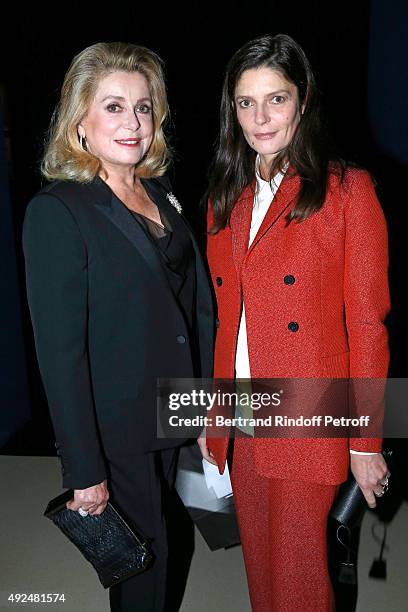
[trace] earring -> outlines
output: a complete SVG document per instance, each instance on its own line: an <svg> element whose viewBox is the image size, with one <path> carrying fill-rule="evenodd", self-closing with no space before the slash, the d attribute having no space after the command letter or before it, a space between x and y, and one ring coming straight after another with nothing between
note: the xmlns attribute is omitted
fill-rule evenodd
<svg viewBox="0 0 408 612"><path fill-rule="evenodd" d="M86 137L81 135L79 135L79 142L82 149L86 151Z"/></svg>

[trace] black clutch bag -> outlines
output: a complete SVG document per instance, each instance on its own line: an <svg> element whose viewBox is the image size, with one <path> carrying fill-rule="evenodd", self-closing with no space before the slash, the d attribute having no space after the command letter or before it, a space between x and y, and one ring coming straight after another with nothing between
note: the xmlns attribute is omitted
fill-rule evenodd
<svg viewBox="0 0 408 612"><path fill-rule="evenodd" d="M361 490L354 477L350 475L347 481L341 485L330 512L330 516L336 520L341 524L351 528L357 526L361 521L367 506L367 503Z"/></svg>
<svg viewBox="0 0 408 612"><path fill-rule="evenodd" d="M360 523L368 506L360 487L351 473L348 480L341 485L330 511L330 515L341 524L351 529ZM388 465L392 454L392 450L384 450L382 453Z"/></svg>
<svg viewBox="0 0 408 612"><path fill-rule="evenodd" d="M50 501L44 513L80 551L95 569L104 588L110 587L147 569L153 560L153 556L148 547L146 540L132 530L109 501L102 515L88 515L83 517L76 511L66 509L66 503L73 498L73 490L69 490Z"/></svg>

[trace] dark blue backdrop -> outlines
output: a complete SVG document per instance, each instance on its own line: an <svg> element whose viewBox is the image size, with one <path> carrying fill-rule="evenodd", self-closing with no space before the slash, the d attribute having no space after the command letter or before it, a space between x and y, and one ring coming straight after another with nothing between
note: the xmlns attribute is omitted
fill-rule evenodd
<svg viewBox="0 0 408 612"><path fill-rule="evenodd" d="M26 372L25 355L23 339L19 287L17 273L16 257L13 222L9 193L8 166L5 153L4 124L2 112L0 108L0 226L1 230L0 239L0 311L1 331L0 356L0 448L21 428L30 417Z"/></svg>
<svg viewBox="0 0 408 612"><path fill-rule="evenodd" d="M81 5L81 20L71 4L63 19L37 4L28 5L23 12L15 5L15 17L9 17L6 35L0 38L0 59L9 107L14 178L11 187L14 234L7 187L3 148L1 154L1 249L3 272L1 279L2 299L1 387L0 446L29 418L24 350L27 356L32 418L25 434L20 436L17 451L32 452L34 441L39 452L54 451L48 412L35 358L31 328L24 293L24 271L20 235L25 206L42 182L38 169L43 140L64 74L73 55L88 45L101 40L124 40L143 44L157 51L166 61L170 104L176 130L175 191L191 221L200 230L198 202L206 186L206 173L218 127L218 110L224 66L233 52L248 39L265 32L288 32L304 46L315 69L332 130L343 154L374 172L390 230L391 280L393 312L389 323L392 353L392 376L405 376L407 367L407 337L405 320L408 306L401 281L405 276L408 242L404 235L407 211L405 179L408 160L408 106L407 43L408 4L403 0L366 0L320 1L293 5L271 0L241 7L238 3L204 3L192 0L184 11L162 2L158 11L125 1L110 11L108 20L102 9Z"/></svg>

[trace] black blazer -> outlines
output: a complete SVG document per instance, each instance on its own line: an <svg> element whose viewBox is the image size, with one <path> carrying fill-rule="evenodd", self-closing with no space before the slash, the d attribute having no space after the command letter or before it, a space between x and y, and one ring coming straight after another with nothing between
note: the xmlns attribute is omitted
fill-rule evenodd
<svg viewBox="0 0 408 612"><path fill-rule="evenodd" d="M33 326L38 360L54 427L65 487L85 488L104 480L108 474L107 465L119 455L122 459L152 450L177 445L176 440L158 440L156 434L156 386L158 377L192 377L197 370L185 319L170 286L162 263L152 242L127 209L99 177L89 184L57 181L46 187L29 202L24 222L23 233L28 300ZM198 247L189 227L184 221L194 246L197 278L196 309L201 376L212 377L213 335L213 308L209 283ZM166 198L170 188L165 178L143 179L145 190L171 222L179 214Z"/></svg>

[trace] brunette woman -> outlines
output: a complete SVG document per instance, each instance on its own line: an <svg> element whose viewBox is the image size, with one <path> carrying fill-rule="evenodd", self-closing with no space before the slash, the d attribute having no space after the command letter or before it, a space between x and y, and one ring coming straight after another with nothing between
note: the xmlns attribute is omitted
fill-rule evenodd
<svg viewBox="0 0 408 612"><path fill-rule="evenodd" d="M215 371L216 378L383 378L387 375L388 357L387 333L384 320L390 308L387 280L387 236L385 220L368 172L353 168L329 155L322 123L318 93L310 65L301 47L287 35L266 36L251 41L239 49L228 64L222 95L220 135L210 178L208 258L217 298L219 325L216 338ZM338 485L347 478L349 463L369 506L375 506L375 495L381 495L389 472L381 454L381 440L367 438L348 440L344 438L287 439L259 438L247 429L234 442L232 479L252 607L255 612L332 611L333 600L328 571L326 543L326 522ZM200 439L203 456L224 470L228 437Z"/></svg>

